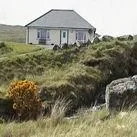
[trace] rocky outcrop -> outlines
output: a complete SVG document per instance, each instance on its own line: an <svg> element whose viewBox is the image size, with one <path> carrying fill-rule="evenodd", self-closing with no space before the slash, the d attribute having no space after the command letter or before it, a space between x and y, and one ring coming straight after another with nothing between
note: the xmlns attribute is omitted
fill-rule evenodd
<svg viewBox="0 0 137 137"><path fill-rule="evenodd" d="M106 97L105 95L106 102L106 106L109 111L119 111L125 109L133 109L137 108L137 75L135 75L135 76L127 78L119 79L111 82L106 88Z"/></svg>
<svg viewBox="0 0 137 137"><path fill-rule="evenodd" d="M127 35L118 37L116 38L120 41L130 41L134 40L134 37L131 35Z"/></svg>
<svg viewBox="0 0 137 137"><path fill-rule="evenodd" d="M102 37L102 41L107 42L109 42L115 39L111 36L105 35Z"/></svg>

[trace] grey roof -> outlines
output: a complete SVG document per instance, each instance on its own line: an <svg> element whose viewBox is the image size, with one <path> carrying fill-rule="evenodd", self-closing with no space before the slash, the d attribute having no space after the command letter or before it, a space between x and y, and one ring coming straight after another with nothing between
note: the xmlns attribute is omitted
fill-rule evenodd
<svg viewBox="0 0 137 137"><path fill-rule="evenodd" d="M38 18L26 25L25 27L42 27L59 28L83 28L88 29L95 28L83 18L77 13L73 10L61 10L53 9L51 10Z"/></svg>

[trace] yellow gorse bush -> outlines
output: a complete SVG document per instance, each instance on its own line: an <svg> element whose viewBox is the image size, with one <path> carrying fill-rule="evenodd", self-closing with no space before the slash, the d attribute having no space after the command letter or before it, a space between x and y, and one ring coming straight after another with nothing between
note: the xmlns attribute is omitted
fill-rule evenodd
<svg viewBox="0 0 137 137"><path fill-rule="evenodd" d="M21 119L25 119L36 118L40 112L42 107L42 104L40 99L38 95L38 91L39 89L38 87L34 82L25 80L23 81L16 81L11 83L8 90L8 94L9 98L13 100L14 104L13 103L13 108L17 113L17 114Z"/></svg>

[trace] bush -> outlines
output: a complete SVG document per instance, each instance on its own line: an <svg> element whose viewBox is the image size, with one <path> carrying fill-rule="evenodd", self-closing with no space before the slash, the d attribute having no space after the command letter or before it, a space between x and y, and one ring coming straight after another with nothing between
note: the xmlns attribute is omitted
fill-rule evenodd
<svg viewBox="0 0 137 137"><path fill-rule="evenodd" d="M6 44L4 42L0 42L0 48L6 47Z"/></svg>
<svg viewBox="0 0 137 137"><path fill-rule="evenodd" d="M4 54L12 51L13 49L9 48L11 47L7 47L7 46L4 42L0 42L0 54Z"/></svg>
<svg viewBox="0 0 137 137"><path fill-rule="evenodd" d="M40 113L42 106L41 100L40 99L38 95L38 87L34 82L28 81L24 80L26 81L17 81L10 84L8 92L9 98L13 100L14 104L13 102L13 108L16 112L19 119L22 120L32 119L36 119L37 117Z"/></svg>

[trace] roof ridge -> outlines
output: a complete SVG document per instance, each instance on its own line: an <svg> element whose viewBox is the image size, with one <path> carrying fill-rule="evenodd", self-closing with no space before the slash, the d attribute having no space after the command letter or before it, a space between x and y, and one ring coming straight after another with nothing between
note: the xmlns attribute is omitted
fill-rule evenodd
<svg viewBox="0 0 137 137"><path fill-rule="evenodd" d="M51 11L75 11L72 9L51 9Z"/></svg>

